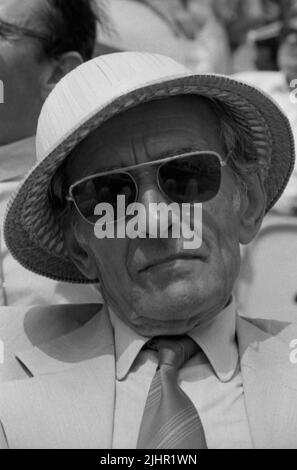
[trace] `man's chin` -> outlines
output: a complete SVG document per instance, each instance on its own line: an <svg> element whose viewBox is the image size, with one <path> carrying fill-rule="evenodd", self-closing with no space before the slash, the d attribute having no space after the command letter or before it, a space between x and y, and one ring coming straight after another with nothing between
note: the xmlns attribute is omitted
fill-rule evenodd
<svg viewBox="0 0 297 470"><path fill-rule="evenodd" d="M184 306L182 309L174 310L168 306L167 310L163 309L158 312L158 318L151 318L151 311L143 312L141 316L140 315L134 318L130 318L130 326L141 335L150 337L155 336L168 336L183 335L189 333L199 322L199 315L193 315L194 311L193 309L188 309Z"/></svg>
<svg viewBox="0 0 297 470"><path fill-rule="evenodd" d="M158 323L147 321L142 323L130 325L137 333L145 337L150 337L148 338L159 336L177 336L184 335L190 332L194 328L185 321L177 322L169 320L165 322L156 322Z"/></svg>

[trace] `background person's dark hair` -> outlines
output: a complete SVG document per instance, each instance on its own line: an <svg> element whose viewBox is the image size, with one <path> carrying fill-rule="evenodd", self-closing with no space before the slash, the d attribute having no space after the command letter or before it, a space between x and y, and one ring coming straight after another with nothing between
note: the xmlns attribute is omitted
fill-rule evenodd
<svg viewBox="0 0 297 470"><path fill-rule="evenodd" d="M46 5L42 13L42 22L45 34L49 38L43 41L43 51L49 57L57 57L62 54L71 51L75 51L79 52L85 61L91 59L93 54L96 42L97 22L103 27L106 19L103 9L99 8L93 0L46 0Z"/></svg>

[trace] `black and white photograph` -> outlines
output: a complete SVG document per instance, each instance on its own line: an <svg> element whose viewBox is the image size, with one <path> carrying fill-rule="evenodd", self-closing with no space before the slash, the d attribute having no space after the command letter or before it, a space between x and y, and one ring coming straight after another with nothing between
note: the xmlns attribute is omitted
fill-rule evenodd
<svg viewBox="0 0 297 470"><path fill-rule="evenodd" d="M93 450L97 465L135 468L200 465L206 450L297 450L297 162L294 155L297 142L297 0L0 0L0 450Z"/></svg>

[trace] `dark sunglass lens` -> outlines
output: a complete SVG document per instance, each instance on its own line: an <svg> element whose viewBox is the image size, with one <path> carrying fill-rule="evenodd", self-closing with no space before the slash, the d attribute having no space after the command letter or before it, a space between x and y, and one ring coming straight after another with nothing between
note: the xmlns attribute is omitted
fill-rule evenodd
<svg viewBox="0 0 297 470"><path fill-rule="evenodd" d="M217 156L212 154L199 154L182 158L166 163L159 168L159 184L164 193L173 201L180 203L202 203L210 200L215 197L219 190L221 181L221 167L220 162Z"/></svg>
<svg viewBox="0 0 297 470"><path fill-rule="evenodd" d="M93 215L98 204L107 203L113 207L115 218L117 214L117 210L118 196L124 196L125 207L134 202L135 202L137 190L134 182L130 175L125 173L119 173L108 175L95 177L80 184L73 189L73 196L80 211L85 218L94 224L98 219L98 215Z"/></svg>

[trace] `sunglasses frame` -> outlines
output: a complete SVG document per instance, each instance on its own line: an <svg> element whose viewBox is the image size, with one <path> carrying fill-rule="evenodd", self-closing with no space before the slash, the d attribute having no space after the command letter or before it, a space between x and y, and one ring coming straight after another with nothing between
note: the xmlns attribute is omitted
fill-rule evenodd
<svg viewBox="0 0 297 470"><path fill-rule="evenodd" d="M118 169L105 171L105 172L96 173L87 177L83 178L70 186L66 197L66 201L73 203L80 216L82 217L84 221L91 225L96 225L90 221L84 216L79 208L74 196L73 197L73 192L77 186L81 184L89 181L95 178L105 176L119 174L125 174L129 176L133 182L136 190L135 194L135 200L132 204L137 202L138 197L139 193L138 185L134 177L130 172L132 170L145 168L157 165L159 166L157 172L157 182L158 188L162 195L167 199L173 202L177 202L169 198L164 192L160 185L159 180L159 174L160 170L166 163L194 156L195 155L208 155L215 156L218 160L221 167L227 166L227 161L231 153L230 151L225 162L221 156L217 152L211 151L194 151L190 152L184 153L183 154L162 159L148 162ZM118 223L122 218L117 220Z"/></svg>

